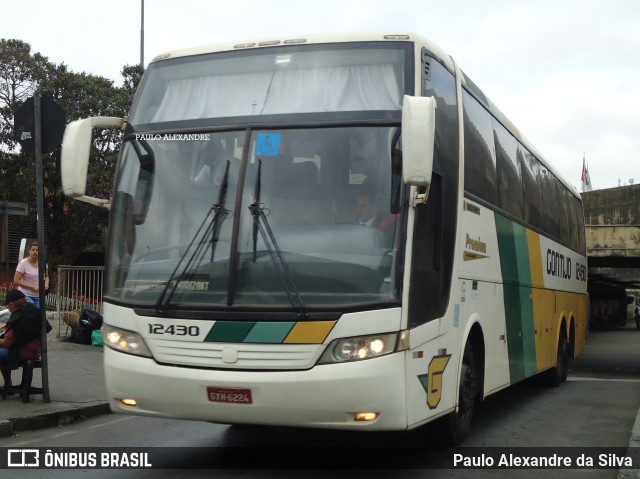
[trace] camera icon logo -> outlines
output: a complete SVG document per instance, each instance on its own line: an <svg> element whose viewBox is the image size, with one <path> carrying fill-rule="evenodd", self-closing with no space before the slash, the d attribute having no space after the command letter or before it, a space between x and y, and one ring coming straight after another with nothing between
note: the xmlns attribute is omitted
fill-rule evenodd
<svg viewBox="0 0 640 479"><path fill-rule="evenodd" d="M39 459L40 451L37 449L8 449L7 466L19 468L20 467L39 467L40 463Z"/></svg>

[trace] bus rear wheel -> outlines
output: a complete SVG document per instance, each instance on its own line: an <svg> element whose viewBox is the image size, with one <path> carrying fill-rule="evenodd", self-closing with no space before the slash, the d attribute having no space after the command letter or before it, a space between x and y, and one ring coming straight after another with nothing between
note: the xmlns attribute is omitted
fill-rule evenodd
<svg viewBox="0 0 640 479"><path fill-rule="evenodd" d="M478 378L476 370L476 363L474 353L470 344L467 344L464 351L458 395L458 411L450 414L445 418L445 435L447 442L454 445L458 445L462 443L470 432L473 413L477 396L478 384Z"/></svg>
<svg viewBox="0 0 640 479"><path fill-rule="evenodd" d="M569 355L567 339L565 334L561 333L558 344L556 366L546 372L547 383L551 386L556 387L565 382L568 376Z"/></svg>

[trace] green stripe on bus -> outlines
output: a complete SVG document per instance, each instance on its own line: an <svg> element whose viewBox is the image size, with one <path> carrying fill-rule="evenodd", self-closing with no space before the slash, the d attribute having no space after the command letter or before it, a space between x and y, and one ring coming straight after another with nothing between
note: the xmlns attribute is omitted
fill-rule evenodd
<svg viewBox="0 0 640 479"><path fill-rule="evenodd" d="M510 374L511 383L517 382L535 373L536 369L536 360L533 306L530 299L531 289L531 275L530 260L525 227L495 213L496 228L500 255L501 271L503 279L503 291Z"/></svg>
<svg viewBox="0 0 640 479"><path fill-rule="evenodd" d="M205 340L207 342L233 342L237 343L245 341L244 340L256 323L254 322L245 322L217 321L209 332Z"/></svg>
<svg viewBox="0 0 640 479"><path fill-rule="evenodd" d="M206 336L204 342L234 343L285 344L321 344L326 338L335 325L337 321L315 321L293 322L217 321Z"/></svg>
<svg viewBox="0 0 640 479"><path fill-rule="evenodd" d="M249 333L243 342L260 343L268 343L277 344L282 343L296 323L294 322L285 322L281 323L257 323L253 329Z"/></svg>

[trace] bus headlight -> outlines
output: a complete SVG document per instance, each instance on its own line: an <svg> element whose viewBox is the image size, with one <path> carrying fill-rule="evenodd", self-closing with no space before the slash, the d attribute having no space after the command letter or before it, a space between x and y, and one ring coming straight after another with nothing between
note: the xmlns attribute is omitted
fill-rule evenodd
<svg viewBox="0 0 640 479"><path fill-rule="evenodd" d="M319 360L318 364L327 364L363 360L383 356L395 352L397 345L398 333L376 335L355 337L338 339L331 342Z"/></svg>
<svg viewBox="0 0 640 479"><path fill-rule="evenodd" d="M151 354L142 338L138 333L132 331L116 328L104 324L101 331L103 336L105 345L115 350L125 353L146 357L151 357Z"/></svg>

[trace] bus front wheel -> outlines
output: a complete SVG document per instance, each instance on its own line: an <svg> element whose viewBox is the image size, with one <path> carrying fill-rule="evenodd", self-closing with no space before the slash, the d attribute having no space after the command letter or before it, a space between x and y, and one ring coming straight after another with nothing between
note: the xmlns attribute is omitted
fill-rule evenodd
<svg viewBox="0 0 640 479"><path fill-rule="evenodd" d="M448 415L445 422L445 435L447 440L450 444L459 445L464 441L470 431L473 413L477 396L478 384L478 380L475 357L471 345L467 344L464 351L458 394L458 410Z"/></svg>

